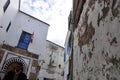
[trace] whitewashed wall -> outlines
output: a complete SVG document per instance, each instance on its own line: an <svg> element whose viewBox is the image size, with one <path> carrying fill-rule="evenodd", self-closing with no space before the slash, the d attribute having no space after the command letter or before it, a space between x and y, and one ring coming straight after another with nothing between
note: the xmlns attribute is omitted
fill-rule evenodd
<svg viewBox="0 0 120 80"><path fill-rule="evenodd" d="M64 69L64 80L67 80L67 76L69 72L69 61L66 61L64 65L65 66Z"/></svg>
<svg viewBox="0 0 120 80"><path fill-rule="evenodd" d="M16 47L18 44L22 31L28 32L28 33L32 34L34 31L34 35L33 42L29 44L28 49L29 52L32 52L36 54L44 53L45 50L46 40L48 29L48 27L49 25L42 22L34 18L27 15L22 12L18 12L16 17L15 18L14 22L12 23L10 28L8 32L6 37L5 44L12 45L10 46Z"/></svg>
<svg viewBox="0 0 120 80"><path fill-rule="evenodd" d="M74 32L74 39L73 44L74 42L73 49L73 56L74 54L73 61L73 79L71 80L119 80L120 78L120 0L86 0L85 4L84 4L82 13L77 27Z"/></svg>
<svg viewBox="0 0 120 80"><path fill-rule="evenodd" d="M63 72L64 62L64 48L58 45L53 43L54 42L47 41L46 44L46 54L45 52L43 60L41 60L41 62L40 66L41 64L41 69L39 75L39 79L42 80L44 79L42 78L50 78L56 80L63 80L63 76L61 76L62 70ZM50 58L53 62L54 60L54 63L52 63L52 67L53 66L55 67L51 68L48 66L50 62ZM59 68L59 63L61 66L61 68ZM51 58L50 56L51 54ZM43 61L45 62L42 62ZM50 72L52 73L49 73Z"/></svg>
<svg viewBox="0 0 120 80"><path fill-rule="evenodd" d="M67 80L67 75L69 72L69 54L68 56L69 53L67 51L67 47L70 35L71 32L68 30L65 42L65 49L66 59L64 63L64 80Z"/></svg>
<svg viewBox="0 0 120 80"><path fill-rule="evenodd" d="M14 19L16 15L16 14L18 11L19 4L19 0L10 0L10 4L6 10L4 14L3 7L5 4L7 0L1 0L0 3L0 26L4 27L2 28L0 28L0 44L2 44L5 39L6 28L8 27L10 20L12 23Z"/></svg>

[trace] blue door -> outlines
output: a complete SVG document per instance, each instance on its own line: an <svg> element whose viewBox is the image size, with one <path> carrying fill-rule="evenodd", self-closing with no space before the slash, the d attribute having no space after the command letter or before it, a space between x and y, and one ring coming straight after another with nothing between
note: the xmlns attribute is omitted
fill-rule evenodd
<svg viewBox="0 0 120 80"><path fill-rule="evenodd" d="M27 50L28 46L30 42L31 36L32 35L28 33L23 31L20 38L19 42L17 47L22 49Z"/></svg>

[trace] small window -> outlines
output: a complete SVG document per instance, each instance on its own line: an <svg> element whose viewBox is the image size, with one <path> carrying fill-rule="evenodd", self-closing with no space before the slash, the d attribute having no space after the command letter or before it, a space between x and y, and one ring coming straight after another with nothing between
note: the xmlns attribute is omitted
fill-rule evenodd
<svg viewBox="0 0 120 80"><path fill-rule="evenodd" d="M5 12L8 7L10 3L10 0L7 0L7 1L4 6L3 8L4 12Z"/></svg>
<svg viewBox="0 0 120 80"><path fill-rule="evenodd" d="M18 46L17 47L22 49L27 50L28 46L30 42L31 36L32 35L28 33L23 31L19 40Z"/></svg>
<svg viewBox="0 0 120 80"><path fill-rule="evenodd" d="M64 53L64 63L66 60L66 53Z"/></svg>
<svg viewBox="0 0 120 80"><path fill-rule="evenodd" d="M6 30L7 33L11 25L11 22L9 22L9 24Z"/></svg>

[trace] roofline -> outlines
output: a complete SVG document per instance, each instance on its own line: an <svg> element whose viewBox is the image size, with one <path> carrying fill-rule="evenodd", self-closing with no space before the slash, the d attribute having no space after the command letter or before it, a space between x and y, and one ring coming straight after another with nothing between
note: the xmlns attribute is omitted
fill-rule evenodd
<svg viewBox="0 0 120 80"><path fill-rule="evenodd" d="M62 47L60 48L66 49L64 47L53 42L49 40L45 40L56 45L57 46Z"/></svg>
<svg viewBox="0 0 120 80"><path fill-rule="evenodd" d="M18 11L20 12L33 18L39 21L44 23L49 26L51 25L37 18L35 18L35 17L28 14L20 10Z"/></svg>
<svg viewBox="0 0 120 80"><path fill-rule="evenodd" d="M33 16L27 13L20 10L20 8L21 0L19 0L19 2L18 11L25 14L26 15L27 15L39 21L44 23L49 26L51 25L47 23L37 18L36 18Z"/></svg>
<svg viewBox="0 0 120 80"><path fill-rule="evenodd" d="M20 6L21 0L19 0L18 10L20 10Z"/></svg>

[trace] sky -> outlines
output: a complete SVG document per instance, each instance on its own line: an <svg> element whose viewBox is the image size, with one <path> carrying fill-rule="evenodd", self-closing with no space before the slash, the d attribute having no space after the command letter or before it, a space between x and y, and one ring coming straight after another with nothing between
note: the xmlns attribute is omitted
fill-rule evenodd
<svg viewBox="0 0 120 80"><path fill-rule="evenodd" d="M21 5L20 10L21 10L27 13L28 14L29 14L47 23L51 25L50 26L48 30L47 40L51 41L59 45L64 47L65 39L67 34L68 26L68 18L70 11L72 8L72 0L21 0Z"/></svg>

